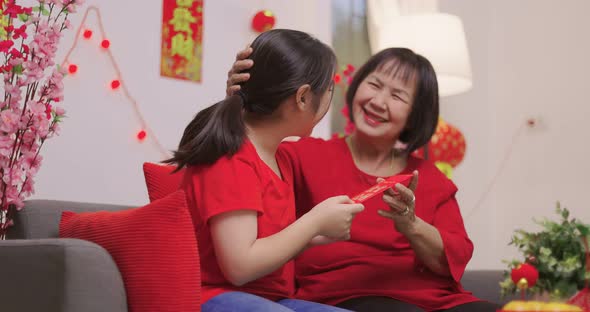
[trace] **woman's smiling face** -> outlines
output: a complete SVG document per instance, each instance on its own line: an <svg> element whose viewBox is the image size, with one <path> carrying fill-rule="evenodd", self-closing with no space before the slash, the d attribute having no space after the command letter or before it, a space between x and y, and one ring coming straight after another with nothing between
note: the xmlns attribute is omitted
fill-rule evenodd
<svg viewBox="0 0 590 312"><path fill-rule="evenodd" d="M352 106L352 112L355 124L357 130L367 136L372 137L379 137L385 139L397 140L404 129L412 108L416 86L416 80L414 76L410 76L410 79L402 79L401 71L391 70L396 64L386 64L368 75L360 84L354 96Z"/></svg>

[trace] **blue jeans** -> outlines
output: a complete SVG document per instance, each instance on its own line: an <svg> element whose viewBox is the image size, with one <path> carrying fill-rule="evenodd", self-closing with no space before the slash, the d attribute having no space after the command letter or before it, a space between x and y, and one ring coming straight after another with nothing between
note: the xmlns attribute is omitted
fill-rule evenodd
<svg viewBox="0 0 590 312"><path fill-rule="evenodd" d="M224 312L245 311L268 312L330 312L343 312L350 311L341 308L308 301L293 299L283 299L276 302L251 294L243 292L225 292L210 299L202 305L201 312Z"/></svg>

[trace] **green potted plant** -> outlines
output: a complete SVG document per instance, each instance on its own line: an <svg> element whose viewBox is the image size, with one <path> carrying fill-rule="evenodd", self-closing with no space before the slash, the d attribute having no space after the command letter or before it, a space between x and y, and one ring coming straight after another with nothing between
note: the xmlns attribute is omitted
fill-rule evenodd
<svg viewBox="0 0 590 312"><path fill-rule="evenodd" d="M533 220L543 228L538 232L528 232L521 229L516 230L509 245L515 245L524 257L524 260L503 261L508 265L508 269L504 272L505 279L500 284L502 295L514 294L518 289L511 279L509 272L523 262L533 265L539 271L539 278L535 285L527 290L530 294L547 295L554 300L561 300L569 298L586 285L586 281L590 278L590 269L586 264L588 257L588 242L590 238L590 225L570 217L570 212L565 208L561 208L559 201L556 206L556 212L561 218L558 222L552 221L545 218L541 221Z"/></svg>

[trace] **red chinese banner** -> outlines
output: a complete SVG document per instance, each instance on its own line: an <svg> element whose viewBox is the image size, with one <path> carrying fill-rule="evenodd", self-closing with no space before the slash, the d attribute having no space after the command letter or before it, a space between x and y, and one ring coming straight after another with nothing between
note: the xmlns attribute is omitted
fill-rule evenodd
<svg viewBox="0 0 590 312"><path fill-rule="evenodd" d="M203 1L204 0L163 0L162 29L161 58L161 68L160 72L161 76L192 81L197 82L201 82L202 52Z"/></svg>

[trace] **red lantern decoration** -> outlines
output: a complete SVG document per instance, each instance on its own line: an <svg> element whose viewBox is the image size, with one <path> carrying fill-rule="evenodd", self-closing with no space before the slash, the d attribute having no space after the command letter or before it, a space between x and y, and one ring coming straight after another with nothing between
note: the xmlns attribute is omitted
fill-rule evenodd
<svg viewBox="0 0 590 312"><path fill-rule="evenodd" d="M462 133L458 129L441 119L440 118L435 132L428 144L428 159L434 162L442 162L450 164L454 168L463 160L466 148L466 143ZM413 153L415 156L424 157L424 152L422 148Z"/></svg>
<svg viewBox="0 0 590 312"><path fill-rule="evenodd" d="M268 30L272 29L275 25L276 19L273 13L269 10L263 10L256 13L252 20L252 29L257 32L261 33Z"/></svg>
<svg viewBox="0 0 590 312"><path fill-rule="evenodd" d="M511 270L511 278L514 283L518 285L522 285L525 284L526 286L525 288L533 287L536 283L540 274L534 266L527 263L524 263L519 265L515 268ZM526 281L526 284L522 281Z"/></svg>

